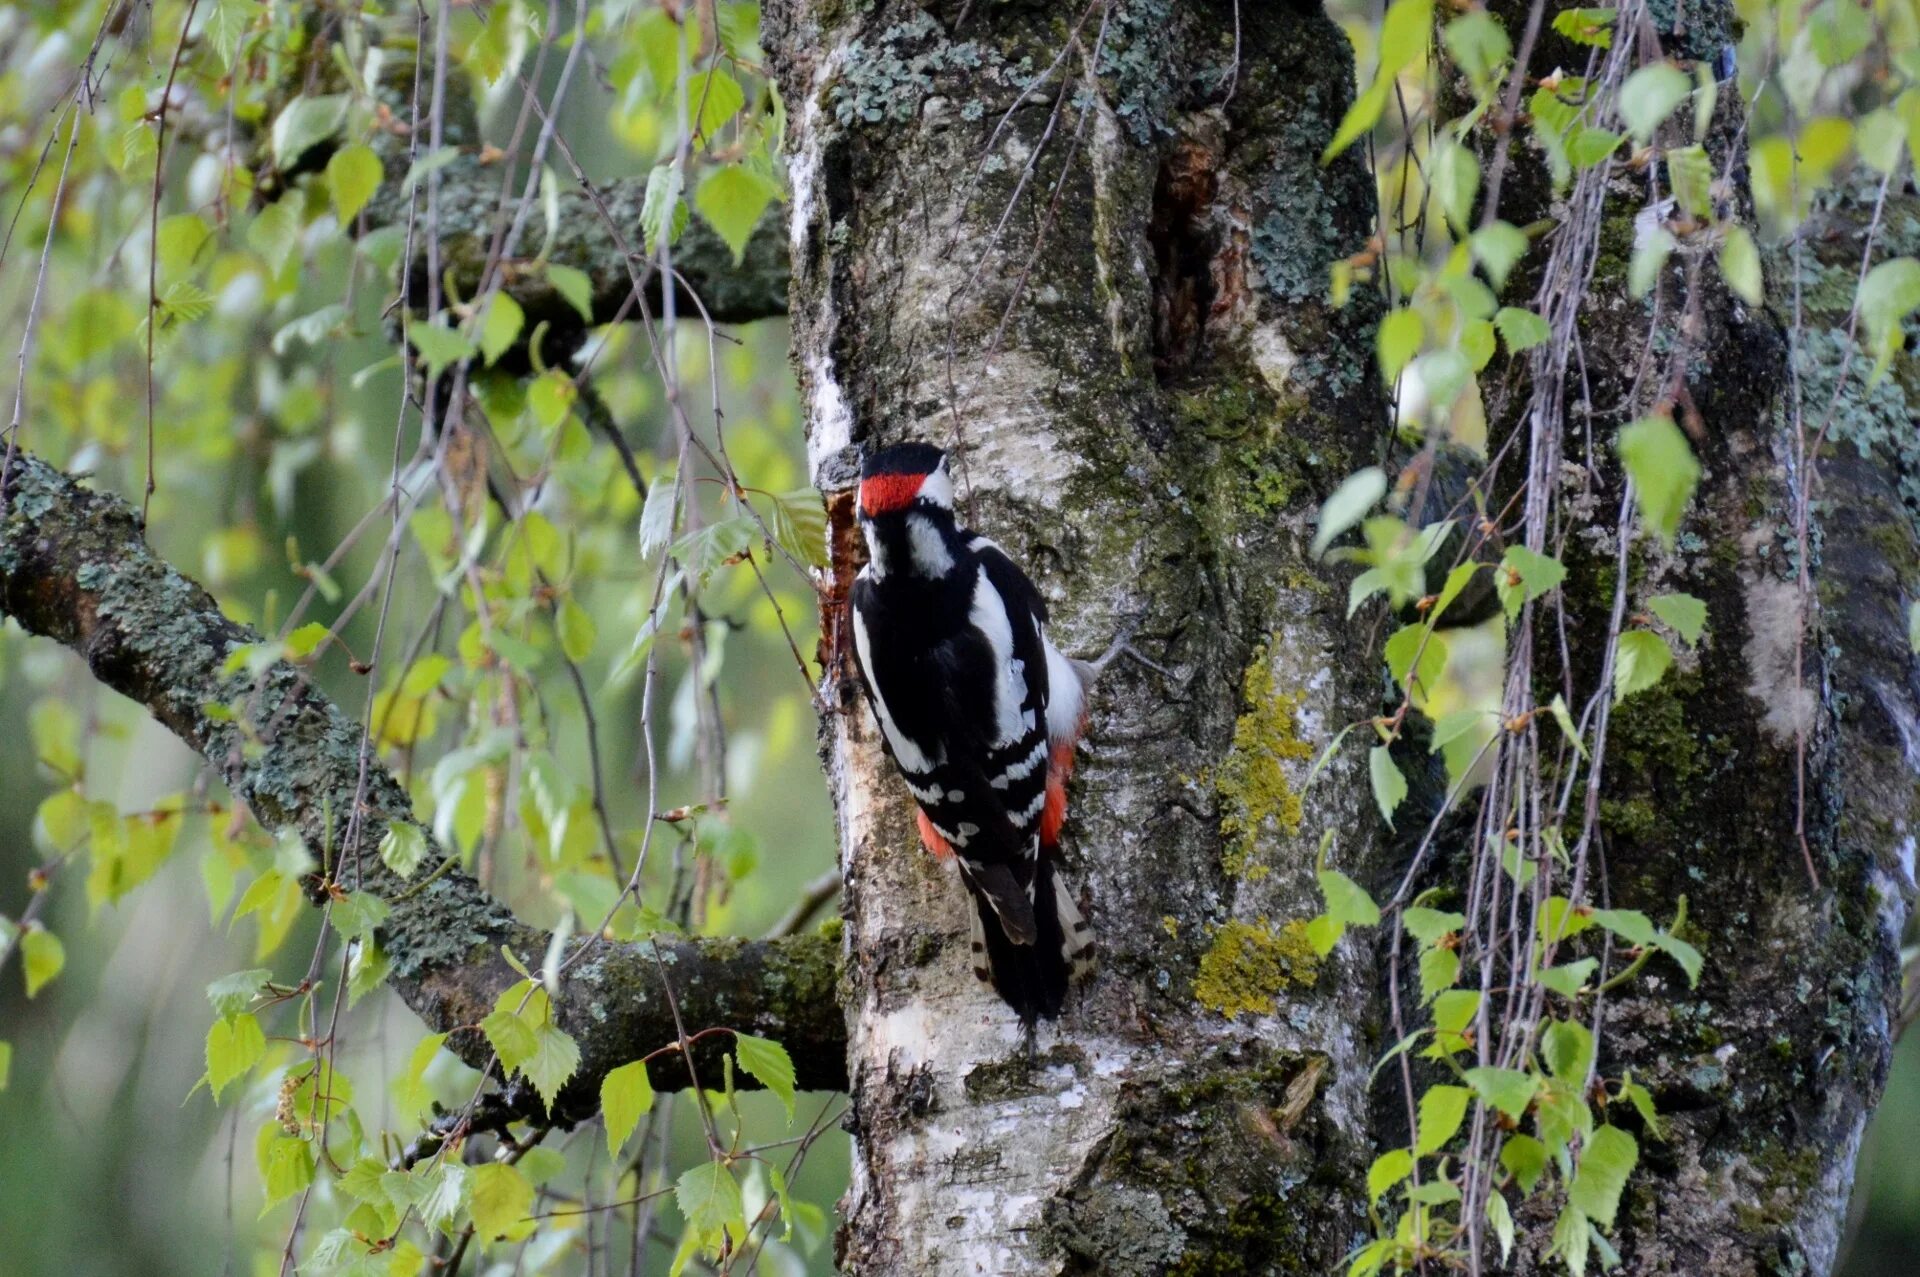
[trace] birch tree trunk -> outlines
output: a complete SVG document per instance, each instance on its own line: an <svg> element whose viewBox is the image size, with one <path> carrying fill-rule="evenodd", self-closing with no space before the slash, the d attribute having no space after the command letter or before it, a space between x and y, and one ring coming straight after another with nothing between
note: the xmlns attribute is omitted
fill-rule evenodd
<svg viewBox="0 0 1920 1277"><path fill-rule="evenodd" d="M927 5L789 0L768 7L769 44L793 119L793 316L814 475L829 500L838 584L858 568L851 493L861 446L922 437L959 452L964 510L1035 572L1067 649L1089 657L1138 614L1137 643L1168 675L1122 661L1100 686L1075 785L1067 855L1102 946L1101 974L1079 1005L1027 1049L1009 1012L970 979L962 893L915 845L907 802L839 663L821 746L840 820L849 967L846 988L856 1158L841 1259L856 1274L1326 1272L1370 1233L1361 1184L1372 1153L1409 1137L1400 1095L1369 1102L1368 1070L1383 1048L1383 954L1350 938L1322 964L1303 942L1321 831L1338 868L1389 889L1398 867L1351 751L1303 794L1309 766L1337 729L1381 711L1374 628L1344 621L1345 596L1304 553L1317 503L1385 444L1367 301L1327 306L1328 265L1364 247L1373 201L1359 158L1317 162L1353 90L1347 41L1313 6L1194 3ZM1779 565L1797 494L1782 331L1714 286L1683 316L1628 301L1623 259L1591 277L1606 321L1581 330L1599 411L1581 422L1595 483L1567 531L1577 674L1591 686L1613 588L1620 487L1612 435L1630 416L1635 359L1683 322L1701 357L1687 384L1706 424L1694 532L1712 552L1632 562L1632 573L1708 599L1713 637L1668 690L1627 705L1617 724L1603 828L1611 904L1663 912L1686 892L1710 973L1692 996L1668 972L1611 1001L1602 1065L1649 1081L1668 1120L1632 1180L1618 1237L1631 1274L1827 1272L1835 1261L1857 1143L1887 1067L1898 938L1911 896L1914 688L1887 575L1914 561L1911 512L1873 530L1837 519L1810 607ZM1598 194L1605 250L1624 253L1644 188L1624 169ZM1567 215L1524 153L1509 174L1509 221ZM1668 52L1710 59L1725 40L1729 11L1713 6L1684 23ZM1521 1215L1520 1272L1546 1271L1555 1203ZM1894 475L1840 460L1831 481L1886 514ZM1522 396L1488 404L1496 439L1528 427ZM1715 164L1737 140L1737 95L1725 95ZM1549 32L1533 51L1540 75L1573 54ZM1538 275L1511 286L1523 306Z"/></svg>
<svg viewBox="0 0 1920 1277"><path fill-rule="evenodd" d="M962 510L1036 575L1064 649L1091 658L1136 619L1135 642L1167 675L1122 660L1099 686L1072 796L1067 858L1101 945L1101 973L1080 1004L1026 1047L1013 1014L969 975L965 898L955 880L916 847L908 802L840 663L822 746L841 825L850 965L847 1003L856 1159L842 1263L863 1274L1324 1270L1348 1250L1359 1224L1376 972L1363 954L1315 961L1300 923L1318 910L1312 873L1319 830L1335 828L1334 860L1361 873L1379 850L1364 774L1344 760L1302 797L1312 753L1379 699L1339 598L1305 557L1318 499L1371 456L1386 417L1369 364L1371 315L1324 304L1329 265L1367 240L1373 200L1358 156L1323 169L1317 159L1351 95L1351 53L1339 28L1312 8L1242 6L1237 59L1233 5L1116 4L1105 18L1079 4L915 7L814 4L772 7L766 20L795 125L792 212L796 343L815 479L828 495L838 583L856 570L852 506L858 446L924 437L956 451Z"/></svg>

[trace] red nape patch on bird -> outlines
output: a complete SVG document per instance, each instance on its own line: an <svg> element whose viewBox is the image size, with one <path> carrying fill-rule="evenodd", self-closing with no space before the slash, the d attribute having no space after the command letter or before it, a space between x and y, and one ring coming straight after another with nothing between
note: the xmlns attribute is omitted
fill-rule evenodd
<svg viewBox="0 0 1920 1277"><path fill-rule="evenodd" d="M938 859L944 859L952 856L952 849L944 837L939 834L924 811L916 808L916 816L920 837L925 847Z"/></svg>
<svg viewBox="0 0 1920 1277"><path fill-rule="evenodd" d="M860 505L863 512L870 516L883 515L904 509L913 503L926 476L918 474L881 474L864 479L860 486Z"/></svg>

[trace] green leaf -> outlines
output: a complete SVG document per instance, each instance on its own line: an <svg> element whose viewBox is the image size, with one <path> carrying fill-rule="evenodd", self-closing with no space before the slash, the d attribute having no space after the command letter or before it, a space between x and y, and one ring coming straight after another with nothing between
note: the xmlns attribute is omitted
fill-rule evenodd
<svg viewBox="0 0 1920 1277"><path fill-rule="evenodd" d="M159 222L155 239L156 259L162 274L171 275L190 272L201 250L211 238L212 228L198 214L171 215Z"/></svg>
<svg viewBox="0 0 1920 1277"><path fill-rule="evenodd" d="M1703 147L1696 145L1670 150L1666 153L1669 181L1677 203L1684 212L1697 219L1709 219L1713 214L1712 183L1714 178L1712 163Z"/></svg>
<svg viewBox="0 0 1920 1277"><path fill-rule="evenodd" d="M389 825L379 845L379 855L384 863L403 878L410 878L428 856L428 845L425 833L420 827L403 820L394 820Z"/></svg>
<svg viewBox="0 0 1920 1277"><path fill-rule="evenodd" d="M1909 256L1883 261L1870 271L1860 285L1856 299L1868 339L1867 346L1877 356L1870 383L1877 383L1904 341L1902 322L1920 303L1920 262Z"/></svg>
<svg viewBox="0 0 1920 1277"><path fill-rule="evenodd" d="M1591 977L1598 965L1597 959L1587 958L1575 962L1542 970L1536 973L1536 978L1541 985L1550 991L1569 999L1575 998Z"/></svg>
<svg viewBox="0 0 1920 1277"><path fill-rule="evenodd" d="M475 345L463 334L448 327L442 322L426 323L413 322L407 326L407 338L425 364L429 378L437 379L447 367L471 357L475 352Z"/></svg>
<svg viewBox="0 0 1920 1277"><path fill-rule="evenodd" d="M1582 127L1572 134L1566 145L1567 157L1574 168L1582 170L1595 166L1610 156L1618 149L1621 139L1620 135L1601 128Z"/></svg>
<svg viewBox="0 0 1920 1277"><path fill-rule="evenodd" d="M1592 922L1607 929L1631 945L1645 945L1653 942L1656 929L1650 918L1643 912L1636 910L1608 910L1594 910L1591 915Z"/></svg>
<svg viewBox="0 0 1920 1277"><path fill-rule="evenodd" d="M202 28L201 36L216 52L223 70L232 70L245 34L256 16L264 16L264 12L251 0L217 0L210 8Z"/></svg>
<svg viewBox="0 0 1920 1277"><path fill-rule="evenodd" d="M1551 337L1551 329L1545 320L1530 310L1513 307L1504 307L1495 314L1493 322L1511 354L1517 354L1548 341Z"/></svg>
<svg viewBox="0 0 1920 1277"><path fill-rule="evenodd" d="M738 1183L729 1168L720 1162L708 1161L687 1170L675 1182L675 1201L691 1231L703 1239L715 1237L723 1230L730 1230L735 1236L744 1236L745 1224L743 1197Z"/></svg>
<svg viewBox="0 0 1920 1277"><path fill-rule="evenodd" d="M471 1171L456 1161L445 1160L423 1177L415 1204L423 1220L432 1227L446 1227L456 1220L466 1203L471 1183Z"/></svg>
<svg viewBox="0 0 1920 1277"><path fill-rule="evenodd" d="M753 232L769 205L779 195L779 186L773 179L738 164L730 164L709 172L699 185L694 198L695 209L721 237L731 250L736 264L740 262Z"/></svg>
<svg viewBox="0 0 1920 1277"><path fill-rule="evenodd" d="M514 298L503 292L497 292L489 302L485 317L481 326L479 344L485 362L490 366L510 349L524 329L525 319L524 310Z"/></svg>
<svg viewBox="0 0 1920 1277"><path fill-rule="evenodd" d="M1594 1131L1582 1151L1577 1171L1568 1192L1569 1202L1589 1218L1603 1227L1612 1228L1626 1180L1637 1163L1638 1147L1632 1135L1619 1127L1603 1126Z"/></svg>
<svg viewBox="0 0 1920 1277"><path fill-rule="evenodd" d="M1645 145L1655 130L1693 90L1692 79L1672 63L1661 62L1642 67L1629 76L1620 89L1619 108L1622 118L1637 141Z"/></svg>
<svg viewBox="0 0 1920 1277"><path fill-rule="evenodd" d="M315 1160L311 1145L304 1139L283 1135L275 1135L260 1148L260 1159L265 1198L264 1210L306 1189L314 1180ZM271 1132L278 1128L268 1126L262 1131Z"/></svg>
<svg viewBox="0 0 1920 1277"><path fill-rule="evenodd" d="M1431 1014L1435 1042L1422 1054L1428 1058L1440 1058L1453 1055L1467 1046L1465 1032L1478 1014L1481 998L1479 991L1471 989L1450 989L1437 996L1433 1002Z"/></svg>
<svg viewBox="0 0 1920 1277"><path fill-rule="evenodd" d="M1404 686L1410 674L1414 677L1414 691L1421 696L1431 695L1444 671L1448 656L1448 643L1423 623L1403 627L1388 639L1383 649L1393 681L1398 686Z"/></svg>
<svg viewBox="0 0 1920 1277"><path fill-rule="evenodd" d="M226 975L208 984L206 994L217 1015L224 1018L234 1016L246 1010L253 999L261 994L272 973L268 968L255 968Z"/></svg>
<svg viewBox="0 0 1920 1277"><path fill-rule="evenodd" d="M550 369L529 383L527 390L528 407L537 423L550 433L558 429L568 418L578 397L578 386L567 374L557 369Z"/></svg>
<svg viewBox="0 0 1920 1277"><path fill-rule="evenodd" d="M1718 259L1722 276L1731 290L1751 307L1764 304L1764 288L1760 255L1751 233L1743 226L1731 224L1726 228Z"/></svg>
<svg viewBox="0 0 1920 1277"><path fill-rule="evenodd" d="M1615 7L1570 9L1559 12L1553 19L1553 29L1572 42L1604 49L1612 47L1612 30L1617 14Z"/></svg>
<svg viewBox="0 0 1920 1277"><path fill-rule="evenodd" d="M663 237L668 245L676 241L686 221L686 211L683 199L682 175L678 166L672 163L657 164L650 172L643 199L641 221L646 251L651 254L658 251Z"/></svg>
<svg viewBox="0 0 1920 1277"><path fill-rule="evenodd" d="M205 1055L209 1085L216 1103L225 1087L252 1069L264 1055L266 1043L264 1033L256 1017L249 1013L243 1012L216 1020L210 1028L205 1042Z"/></svg>
<svg viewBox="0 0 1920 1277"><path fill-rule="evenodd" d="M1642 521L1670 548L1681 517L1701 474L1700 467L1684 435L1668 416L1643 417L1621 430L1618 450L1633 482Z"/></svg>
<svg viewBox="0 0 1920 1277"><path fill-rule="evenodd" d="M1379 908L1366 891L1346 875L1336 870L1324 869L1317 872L1320 889L1327 902L1327 914L1342 924L1369 926L1378 924L1380 918Z"/></svg>
<svg viewBox="0 0 1920 1277"><path fill-rule="evenodd" d="M606 1130L610 1158L617 1160L621 1148L636 1128L640 1117L652 1110L654 1093L644 1060L636 1060L609 1072L603 1080L601 1090L601 1104Z"/></svg>
<svg viewBox="0 0 1920 1277"><path fill-rule="evenodd" d="M715 69L692 79L688 88L688 103L697 110L697 130L701 139L711 141L717 131L742 110L746 100L745 93L737 80L723 70Z"/></svg>
<svg viewBox="0 0 1920 1277"><path fill-rule="evenodd" d="M578 1069L580 1054L575 1040L549 1019L533 1029L534 1047L532 1055L524 1064L522 1070L540 1095L549 1112L559 1090Z"/></svg>
<svg viewBox="0 0 1920 1277"><path fill-rule="evenodd" d="M1521 1070L1483 1066L1467 1070L1464 1076L1477 1095L1491 1107L1511 1118L1517 1120L1525 1114L1537 1089L1537 1080L1533 1075Z"/></svg>
<svg viewBox="0 0 1920 1277"><path fill-rule="evenodd" d="M1594 926L1590 911L1575 908L1567 898L1555 895L1543 902L1536 915L1536 923L1542 943L1555 943L1575 936Z"/></svg>
<svg viewBox="0 0 1920 1277"><path fill-rule="evenodd" d="M1345 113L1332 139L1321 155L1320 162L1324 166L1341 154L1357 140L1370 132L1378 121L1389 99L1392 76L1383 74L1379 76L1362 92L1357 96Z"/></svg>
<svg viewBox="0 0 1920 1277"><path fill-rule="evenodd" d="M1503 1194L1497 1189L1490 1189L1486 1204L1486 1211L1488 1222L1501 1246L1501 1262L1504 1266L1509 1261L1515 1238L1515 1228L1509 1206Z"/></svg>
<svg viewBox="0 0 1920 1277"><path fill-rule="evenodd" d="M1508 548L1495 575L1496 592L1510 621L1517 617L1524 604L1533 601L1562 583L1566 575L1566 568L1555 558L1515 545Z"/></svg>
<svg viewBox="0 0 1920 1277"><path fill-rule="evenodd" d="M1557 693L1548 707L1550 713L1565 737L1573 746L1583 759L1588 756L1586 748L1581 738L1562 694Z"/></svg>
<svg viewBox="0 0 1920 1277"><path fill-rule="evenodd" d="M1485 268L1495 288L1504 288L1512 269L1526 253L1529 241L1523 231L1504 221L1496 221L1477 230L1471 238L1471 250L1475 259Z"/></svg>
<svg viewBox="0 0 1920 1277"><path fill-rule="evenodd" d="M292 168L311 150L333 136L344 124L350 101L347 94L331 94L311 97L299 95L290 100L275 119L271 129L271 150L275 167L284 172Z"/></svg>
<svg viewBox="0 0 1920 1277"><path fill-rule="evenodd" d="M23 960L26 997L30 999L61 973L65 963L64 945L54 933L35 923L28 927L19 942Z"/></svg>
<svg viewBox="0 0 1920 1277"><path fill-rule="evenodd" d="M302 661L309 657L330 637L331 631L325 624L314 622L300 627L288 635L283 644L287 660Z"/></svg>
<svg viewBox="0 0 1920 1277"><path fill-rule="evenodd" d="M1487 709L1469 709L1447 713L1435 722L1429 748L1429 753L1437 753L1457 740L1465 738L1487 723L1491 716Z"/></svg>
<svg viewBox="0 0 1920 1277"><path fill-rule="evenodd" d="M1369 1169L1367 1180L1370 1207L1377 1204L1382 1195L1411 1174L1415 1160L1411 1150L1404 1148L1394 1148L1375 1158Z"/></svg>
<svg viewBox="0 0 1920 1277"><path fill-rule="evenodd" d="M0 1039L0 1093L4 1093L9 1085L13 1051L11 1042Z"/></svg>
<svg viewBox="0 0 1920 1277"><path fill-rule="evenodd" d="M1456 983L1461 963L1458 952L1449 948L1431 947L1421 953L1418 965L1422 1004L1428 1002Z"/></svg>
<svg viewBox="0 0 1920 1277"><path fill-rule="evenodd" d="M1675 630L1690 647L1697 643L1707 621L1707 608L1704 601L1690 594L1680 593L1669 593L1656 596L1647 601L1649 610L1662 621Z"/></svg>
<svg viewBox="0 0 1920 1277"><path fill-rule="evenodd" d="M484 1242L507 1234L530 1215L534 1201L534 1187L516 1165L494 1162L478 1166L472 1171L470 1209L476 1235Z"/></svg>
<svg viewBox="0 0 1920 1277"><path fill-rule="evenodd" d="M1540 1141L1529 1135L1514 1133L1508 1135L1500 1156L1501 1165L1514 1176L1524 1194L1531 1195L1547 1166L1547 1150Z"/></svg>
<svg viewBox="0 0 1920 1277"><path fill-rule="evenodd" d="M1408 783L1393 759L1389 745L1379 745L1369 751L1369 770L1372 792L1382 816L1391 826L1394 812L1408 794Z"/></svg>
<svg viewBox="0 0 1920 1277"><path fill-rule="evenodd" d="M1628 288L1630 296L1636 299L1645 298L1655 287L1677 242L1674 236L1664 226L1654 226L1637 235L1628 270Z"/></svg>
<svg viewBox="0 0 1920 1277"><path fill-rule="evenodd" d="M794 1063L784 1046L773 1040L735 1032L736 1057L741 1068L781 1099L791 1122L794 1114L796 1073Z"/></svg>
<svg viewBox="0 0 1920 1277"><path fill-rule="evenodd" d="M533 1027L510 1009L497 1009L481 1021L480 1027L498 1056L503 1067L510 1072L517 1072L532 1059L539 1047Z"/></svg>
<svg viewBox="0 0 1920 1277"><path fill-rule="evenodd" d="M1558 1216L1553 1232L1549 1254L1560 1258L1567 1264L1571 1277L1583 1277L1586 1271L1591 1241L1591 1227L1586 1216L1570 1204Z"/></svg>
<svg viewBox="0 0 1920 1277"><path fill-rule="evenodd" d="M1678 964L1689 979L1690 987L1697 987L1703 964L1702 954L1693 945L1665 931L1655 936L1653 942L1655 946Z"/></svg>
<svg viewBox="0 0 1920 1277"><path fill-rule="evenodd" d="M449 166L460 158L459 147L451 145L443 145L422 155L412 163L402 182L401 193L403 197L411 197L414 191L433 174Z"/></svg>
<svg viewBox="0 0 1920 1277"><path fill-rule="evenodd" d="M1389 313L1379 326L1377 333L1377 351L1382 376L1387 385L1392 385L1406 366L1419 351L1425 339L1425 325L1418 311L1406 308L1398 308Z"/></svg>
<svg viewBox="0 0 1920 1277"><path fill-rule="evenodd" d="M1319 526L1310 551L1315 558L1319 558L1331 542L1359 522L1386 493L1388 484L1385 472L1378 467L1368 467L1349 476L1322 505L1319 517Z"/></svg>
<svg viewBox="0 0 1920 1277"><path fill-rule="evenodd" d="M546 268L547 280L554 290L578 312L584 322L591 324L593 320L593 291L591 278L582 270L564 265L549 263Z"/></svg>
<svg viewBox="0 0 1920 1277"><path fill-rule="evenodd" d="M577 665L591 654L596 638L596 631L591 616L570 594L561 602L556 619L556 628L563 653Z"/></svg>
<svg viewBox="0 0 1920 1277"><path fill-rule="evenodd" d="M1581 1085L1593 1063L1595 1046L1591 1032L1578 1022L1571 1020L1555 1020L1542 1033L1541 1048L1544 1060L1555 1077L1573 1086Z"/></svg>
<svg viewBox="0 0 1920 1277"><path fill-rule="evenodd" d="M1664 638L1650 631L1634 630L1621 635L1616 653L1614 677L1614 699L1616 704L1629 696L1654 686L1672 664L1673 655Z"/></svg>
<svg viewBox="0 0 1920 1277"><path fill-rule="evenodd" d="M1412 906L1402 912L1402 922L1408 933L1413 935L1422 945L1432 945L1464 927L1465 919L1463 914L1456 912L1443 912L1420 906Z"/></svg>
<svg viewBox="0 0 1920 1277"><path fill-rule="evenodd" d="M418 1121L421 1115L428 1109L431 1097L424 1079L425 1073L449 1035L445 1032L428 1036L417 1043L410 1055L407 1066L391 1085L397 1115L402 1122Z"/></svg>
<svg viewBox="0 0 1920 1277"><path fill-rule="evenodd" d="M1458 1131L1473 1095L1469 1088L1450 1085L1433 1085L1419 1099L1415 1153L1422 1156L1434 1153L1443 1147Z"/></svg>
<svg viewBox="0 0 1920 1277"><path fill-rule="evenodd" d="M1630 1073L1622 1080L1620 1097L1631 1104L1644 1122L1649 1133L1658 1138L1663 1138L1660 1123L1650 1091L1645 1087L1633 1081Z"/></svg>
<svg viewBox="0 0 1920 1277"><path fill-rule="evenodd" d="M331 912L331 920L335 928L346 938L366 941L372 939L377 928L384 923L390 912L390 908L386 901L369 891L357 891L335 900Z"/></svg>
<svg viewBox="0 0 1920 1277"><path fill-rule="evenodd" d="M340 149L329 159L326 174L333 207L337 218L343 229L351 230L355 218L377 190L384 176L382 164L375 152L365 144L353 144Z"/></svg>

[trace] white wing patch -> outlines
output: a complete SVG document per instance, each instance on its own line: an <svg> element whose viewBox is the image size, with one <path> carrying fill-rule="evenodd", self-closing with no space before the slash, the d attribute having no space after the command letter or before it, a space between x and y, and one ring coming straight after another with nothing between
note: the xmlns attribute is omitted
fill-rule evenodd
<svg viewBox="0 0 1920 1277"><path fill-rule="evenodd" d="M990 583L983 565L977 573L970 616L971 624L985 636L995 655L994 707L997 736L990 744L995 748L1003 748L1016 742L1024 735L1022 702L1025 690L1015 672L1013 633L1004 600Z"/></svg>
<svg viewBox="0 0 1920 1277"><path fill-rule="evenodd" d="M1075 740L1078 736L1085 705L1085 686L1074 663L1057 649L1043 633L1043 642L1047 658L1049 699L1047 707L1048 733L1050 739L1056 743Z"/></svg>
<svg viewBox="0 0 1920 1277"><path fill-rule="evenodd" d="M914 742L899 730L874 679L869 675L868 682L873 694L872 699L878 722L896 759L903 770L923 774L932 770L940 760L931 758ZM851 608L856 649L862 668L870 672L873 668L866 624L859 608Z"/></svg>

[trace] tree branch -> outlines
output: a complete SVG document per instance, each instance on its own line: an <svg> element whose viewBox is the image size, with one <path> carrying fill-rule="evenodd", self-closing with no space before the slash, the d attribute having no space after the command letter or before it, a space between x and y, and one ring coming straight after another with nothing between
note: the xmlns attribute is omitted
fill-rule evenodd
<svg viewBox="0 0 1920 1277"><path fill-rule="evenodd" d="M530 965L541 961L551 937L522 923L459 868L408 883L386 867L375 851L390 821L417 822L406 794L383 766L372 765L357 848L342 845L358 784L361 729L292 664L279 661L258 678L224 670L229 654L261 637L224 616L207 592L152 554L135 511L117 496L90 491L44 462L22 452L0 482L0 615L75 650L101 682L137 702L202 756L267 829L296 831L310 848L334 848L335 877L349 888L374 892L392 905L378 936L392 963L390 982L405 1002L468 1063L483 1068L492 1054L475 1026L519 977L500 954L505 945ZM662 938L658 948L687 1024L725 1026L780 1039L794 1056L801 1088L842 1091L846 1086L844 1021L836 1000L838 945L815 935L769 940ZM604 1073L677 1039L651 943L617 944L594 940L594 951L571 966L556 1007L562 1025L581 1047L581 1067L556 1103L556 1112L573 1119L593 1113ZM649 1066L656 1090L687 1086L686 1068L674 1059ZM709 1078L718 1077L724 1042L711 1039L713 1060L697 1062ZM222 704L245 709L231 718L207 711ZM433 865L444 856L427 830Z"/></svg>
<svg viewBox="0 0 1920 1277"><path fill-rule="evenodd" d="M551 284L544 269L525 269L534 261L579 269L591 280L592 323L613 323L632 291L633 276L618 241L638 246L647 240L640 221L648 177L615 180L597 189L605 215L576 183L561 178L551 211L536 206L526 218L516 258L506 264L502 288L524 309L528 334L544 320L560 333L579 329L583 317ZM516 165L509 199L501 200L503 168L512 158L484 148L469 95L449 83L445 136L458 153L439 170L438 251L452 296L470 299L478 292L495 236L515 219L524 180L523 165ZM704 221L692 220L674 246L673 261L679 284L677 300L684 313L693 311L692 293L716 323L743 323L787 314L790 273L785 211L776 203L761 217L737 265L725 243ZM385 180L361 216L365 230L405 226L411 196L407 186L409 151L403 136L384 131L373 142L385 168ZM410 67L401 66L378 92L397 119L404 115L410 95ZM647 283L647 302L659 314L662 293L651 260L634 264ZM423 236L412 264L414 298L426 298L426 252ZM322 144L299 161L299 172L322 166L333 147Z"/></svg>

